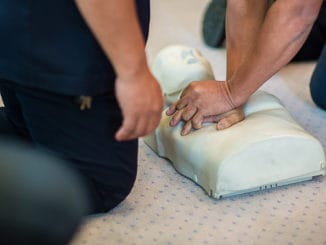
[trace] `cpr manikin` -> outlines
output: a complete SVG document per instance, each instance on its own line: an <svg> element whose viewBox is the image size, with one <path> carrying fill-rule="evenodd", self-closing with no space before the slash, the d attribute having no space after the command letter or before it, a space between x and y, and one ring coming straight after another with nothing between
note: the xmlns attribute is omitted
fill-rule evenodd
<svg viewBox="0 0 326 245"><path fill-rule="evenodd" d="M244 108L246 119L227 129L218 131L214 124L206 124L201 130L196 130L185 136L180 135L182 123L173 128L169 126L170 119L163 110L161 122L154 133L145 138L145 142L160 156L169 159L178 172L196 182L211 196L217 198L227 195L231 195L259 189L263 189L310 179L314 176L325 174L325 156L321 144L295 122L277 98L261 90L252 95ZM169 46L160 51L153 63L152 71L160 83L164 93L166 106L175 101L183 90L191 81L198 80L213 79L213 73L209 63L197 50L184 46Z"/></svg>

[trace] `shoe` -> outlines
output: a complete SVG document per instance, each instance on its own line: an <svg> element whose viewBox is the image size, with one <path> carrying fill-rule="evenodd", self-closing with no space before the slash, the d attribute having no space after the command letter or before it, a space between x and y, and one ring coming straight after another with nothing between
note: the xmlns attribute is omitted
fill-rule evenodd
<svg viewBox="0 0 326 245"><path fill-rule="evenodd" d="M222 46L225 39L225 28L226 6L226 0L212 0L206 9L203 20L202 31L203 37L205 44L211 47L220 47Z"/></svg>

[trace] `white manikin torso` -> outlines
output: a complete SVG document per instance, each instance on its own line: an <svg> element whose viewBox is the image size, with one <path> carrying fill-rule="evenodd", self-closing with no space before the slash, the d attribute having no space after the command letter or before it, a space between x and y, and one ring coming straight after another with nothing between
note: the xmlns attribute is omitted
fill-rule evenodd
<svg viewBox="0 0 326 245"><path fill-rule="evenodd" d="M318 141L302 129L292 118L276 97L263 91L257 91L249 100L244 108L246 119L228 129L217 131L214 124L207 124L202 129L194 131L185 137L180 135L182 123L173 128L169 126L169 118L163 111L161 121L154 133L145 138L145 142L160 156L169 159L177 170L200 185L211 196L217 198L226 195L231 195L309 179L313 176L325 174L325 161L323 149ZM196 50L190 47L179 46L170 46L160 51L153 63L152 70L154 75L160 83L164 93L166 106L175 101L183 90L191 81L213 79L213 73L209 62Z"/></svg>

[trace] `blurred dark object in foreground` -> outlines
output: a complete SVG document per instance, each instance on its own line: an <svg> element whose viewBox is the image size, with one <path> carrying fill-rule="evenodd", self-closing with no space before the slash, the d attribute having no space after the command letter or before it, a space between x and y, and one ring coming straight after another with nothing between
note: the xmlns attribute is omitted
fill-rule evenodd
<svg viewBox="0 0 326 245"><path fill-rule="evenodd" d="M68 243L78 228L84 216L88 210L88 201L85 190L80 178L71 170L66 166L65 162L33 148L29 146L11 141L5 141L2 139L0 145L0 244L21 245L33 244L34 245L42 244L47 245L62 245Z"/></svg>

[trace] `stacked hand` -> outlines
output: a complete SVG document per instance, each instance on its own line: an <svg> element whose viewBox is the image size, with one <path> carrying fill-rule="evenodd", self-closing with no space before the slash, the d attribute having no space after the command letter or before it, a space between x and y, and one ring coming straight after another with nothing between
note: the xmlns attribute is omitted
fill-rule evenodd
<svg viewBox="0 0 326 245"><path fill-rule="evenodd" d="M181 120L186 121L180 134L185 135L189 134L192 128L197 129L201 128L204 122L213 122L217 123L217 129L221 130L227 128L244 119L244 114L241 106L237 108L234 103L227 82L223 81L207 80L208 81L193 82L187 87L185 89L181 95L180 99L171 105L166 113L169 116L173 116L170 122L170 126L176 126Z"/></svg>

